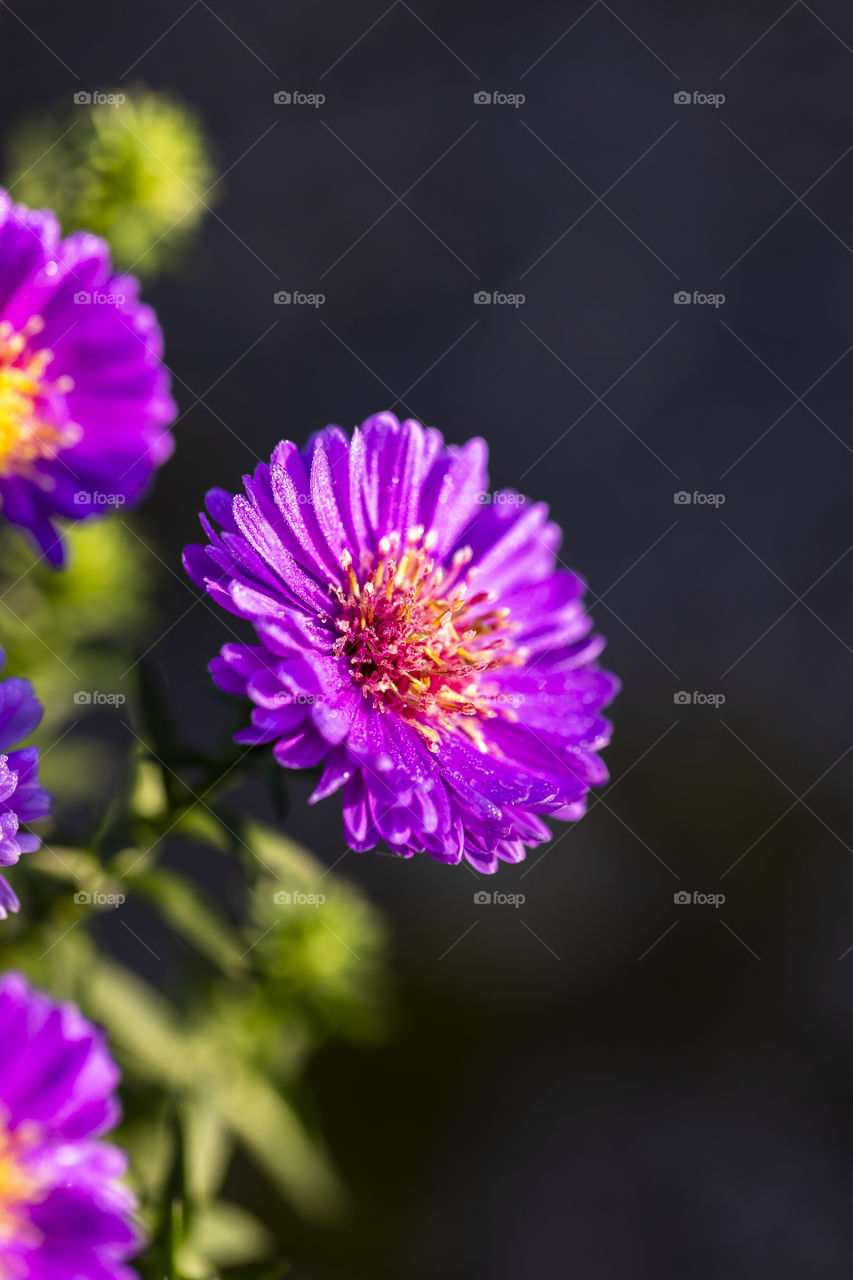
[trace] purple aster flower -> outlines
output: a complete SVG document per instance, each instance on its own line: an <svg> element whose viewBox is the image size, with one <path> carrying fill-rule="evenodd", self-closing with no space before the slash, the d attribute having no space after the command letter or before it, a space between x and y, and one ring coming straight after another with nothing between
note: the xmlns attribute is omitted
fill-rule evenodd
<svg viewBox="0 0 853 1280"><path fill-rule="evenodd" d="M57 1005L47 996L31 989L21 975L9 972L0 979L0 1177L0 1274L7 1280L136 1280L135 1273L123 1265L139 1248L139 1238L131 1220L136 1205L132 1194L119 1181L127 1166L123 1152L99 1140L118 1120L118 1106L114 1091L120 1077L101 1033L72 1005Z"/></svg>
<svg viewBox="0 0 853 1280"><path fill-rule="evenodd" d="M210 668L217 685L254 701L250 727L235 736L243 744L274 742L274 756L283 767L324 766L312 802L343 788L344 828L351 848L366 851L382 841L404 857L423 851L446 863L466 859L480 871L494 872L500 860L515 862L551 834L540 814L569 820L583 814L587 790L608 777L597 751L608 742L610 727L600 712L618 690L618 680L595 664L604 642L591 634L580 578L555 566L561 532L547 518L547 508L508 491L489 496L484 441L448 448L439 432L385 413L369 418L350 440L338 426L316 433L303 451L286 441L244 481L246 496L211 490L206 505L221 534L202 516L210 544L186 549L186 570L223 608L253 623L260 645L226 644Z"/></svg>
<svg viewBox="0 0 853 1280"><path fill-rule="evenodd" d="M0 868L16 864L21 854L36 850L42 844L39 836L19 831L20 824L34 821L48 815L50 796L38 786L38 748L8 750L31 733L39 723L43 710L28 680L12 677L0 682L0 751L8 754L0 754ZM12 889L0 873L0 920L19 909L19 902ZM0 670L5 662L5 654L0 649Z"/></svg>
<svg viewBox="0 0 853 1280"><path fill-rule="evenodd" d="M0 506L7 520L27 530L50 562L60 566L64 547L54 521L59 517L79 519L99 515L139 498L155 468L168 458L174 445L167 428L176 414L162 360L162 338L153 312L138 301L138 284L132 277L112 275L107 244L89 233L79 233L62 240L54 214L17 205L0 189Z"/></svg>

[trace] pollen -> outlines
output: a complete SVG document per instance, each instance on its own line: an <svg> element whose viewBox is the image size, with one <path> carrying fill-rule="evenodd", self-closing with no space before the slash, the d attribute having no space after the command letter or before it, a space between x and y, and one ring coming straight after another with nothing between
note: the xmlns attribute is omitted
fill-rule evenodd
<svg viewBox="0 0 853 1280"><path fill-rule="evenodd" d="M415 526L404 537L394 533L381 539L377 553L356 568L349 550L340 556L347 586L331 588L341 605L334 652L347 660L352 679L381 712L393 712L411 724L435 753L445 733L463 731L482 752L487 749L482 730L483 722L498 715L515 719L507 698L502 696L494 676L501 668L522 663L527 654L511 642L515 628L508 609L494 607L494 597L485 590L477 591L470 547L459 549L447 565L438 564L433 556L437 536Z"/></svg>
<svg viewBox="0 0 853 1280"><path fill-rule="evenodd" d="M27 1207L43 1197L38 1179L27 1170L24 1161L27 1144L21 1136L9 1132L0 1121L0 1244L9 1239L20 1239L27 1228L25 1215ZM0 1275L5 1274L0 1263Z"/></svg>
<svg viewBox="0 0 853 1280"><path fill-rule="evenodd" d="M46 375L54 353L47 348L33 349L32 341L45 326L42 318L34 315L19 332L7 321L0 322L0 478L16 475L32 476L34 464L39 460L52 458L79 438L79 429L74 423L56 422L55 402L73 389L73 380L64 376L52 381Z"/></svg>

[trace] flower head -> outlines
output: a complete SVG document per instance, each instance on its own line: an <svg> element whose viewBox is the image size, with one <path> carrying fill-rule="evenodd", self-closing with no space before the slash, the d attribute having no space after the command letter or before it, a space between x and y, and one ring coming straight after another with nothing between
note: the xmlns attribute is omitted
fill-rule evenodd
<svg viewBox="0 0 853 1280"><path fill-rule="evenodd" d="M495 871L500 860L516 862L550 834L540 815L575 818L583 812L587 790L608 776L597 752L609 739L609 725L600 712L619 688L616 679L595 664L603 645L582 605L583 582L555 564L560 534L543 507L509 491L488 495L485 443L475 438L460 448L446 446L439 432L385 413L371 418L349 438L336 426L315 434L303 451L286 441L245 481L245 496L213 490L207 508L222 531L201 517L210 544L186 549L186 570L222 607L253 623L260 645L226 644L210 668L217 685L253 700L252 724L236 738L246 744L269 742L280 765L296 768L324 765L313 801L343 788L344 829L352 849L366 850L382 841L404 857L423 851L444 862L467 860L481 871Z"/></svg>
<svg viewBox="0 0 853 1280"><path fill-rule="evenodd" d="M155 468L167 459L174 445L166 428L176 415L166 371L161 363L162 339L153 312L138 302L138 284L132 277L111 275L108 246L92 234L79 233L62 240L54 214L13 205L6 193L0 190L0 509L7 520L29 531L51 564L62 564L63 544L53 521L58 517L78 519L103 514L139 498Z"/></svg>
<svg viewBox="0 0 853 1280"><path fill-rule="evenodd" d="M31 989L22 976L9 972L0 979L0 1041L4 1046L0 1064L0 1274L7 1280L72 1280L84 1276L107 1280L135 1280L135 1274L122 1264L138 1250L138 1235L131 1222L135 1200L119 1180L126 1168L124 1153L98 1139L115 1124L119 1110L114 1093L119 1075L100 1032L84 1019L74 1006L56 1004L47 996Z"/></svg>
<svg viewBox="0 0 853 1280"><path fill-rule="evenodd" d="M38 748L9 750L34 730L42 717L42 708L27 679L12 677L0 682L0 751L7 754L0 754L0 868L16 864L21 854L36 850L41 844L40 837L19 830L20 825L47 816L50 804L50 796L38 786ZM0 873L0 920L19 909L18 898ZM0 669L6 657L0 649Z"/></svg>
<svg viewBox="0 0 853 1280"><path fill-rule="evenodd" d="M119 266L145 274L182 263L207 208L216 198L213 170L204 133L193 111L169 94L123 85L109 92L77 92L72 108L25 121L8 139L7 153L12 157L11 184L21 200L33 207L50 204L68 231L85 229L107 239Z"/></svg>

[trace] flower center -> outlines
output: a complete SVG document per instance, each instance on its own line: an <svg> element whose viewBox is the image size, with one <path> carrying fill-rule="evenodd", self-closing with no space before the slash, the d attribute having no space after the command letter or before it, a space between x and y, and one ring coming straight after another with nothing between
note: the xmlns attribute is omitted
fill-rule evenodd
<svg viewBox="0 0 853 1280"><path fill-rule="evenodd" d="M52 397L64 395L73 388L73 379L64 376L52 382L44 376L54 353L48 349L32 350L29 341L45 327L41 317L35 316L29 320L22 331L16 332L8 321L0 322L0 477L31 474L34 463L40 459L52 457L79 438L79 430L75 424L56 425L51 421L50 402Z"/></svg>
<svg viewBox="0 0 853 1280"><path fill-rule="evenodd" d="M23 1161L27 1143L22 1136L8 1131L0 1120L0 1249L7 1242L20 1240L30 1229L26 1219L26 1208L42 1197L38 1181L26 1168ZM0 1258L0 1277L6 1275Z"/></svg>
<svg viewBox="0 0 853 1280"><path fill-rule="evenodd" d="M409 530L404 543L397 534L382 538L377 555L357 574L348 550L341 557L348 589L332 588L343 608L335 624L341 634L335 643L335 654L347 658L352 678L382 712L392 711L411 722L433 752L438 750L442 732L462 730L483 750L487 750L479 722L499 714L514 718L490 673L524 660L524 653L505 644L513 628L507 609L492 607L494 598L486 591L469 594L473 570L466 570L473 552L467 547L457 552L447 568L436 564L431 555L436 539L419 527Z"/></svg>

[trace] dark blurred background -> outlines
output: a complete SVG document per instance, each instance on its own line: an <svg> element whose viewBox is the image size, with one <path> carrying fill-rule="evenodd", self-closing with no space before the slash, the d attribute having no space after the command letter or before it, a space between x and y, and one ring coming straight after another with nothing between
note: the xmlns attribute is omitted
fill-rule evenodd
<svg viewBox="0 0 853 1280"><path fill-rule="evenodd" d="M288 829L367 888L391 918L399 990L395 1035L385 1048L326 1050L309 1077L318 1115L357 1200L353 1219L335 1231L282 1222L282 1245L302 1280L486 1280L528 1276L848 1277L853 1246L850 1071L853 1066L853 872L850 789L853 298L853 12L840 0L757 3L535 3L210 3L14 2L0 17L2 132L44 106L138 82L173 91L198 112L215 146L216 202L179 277L145 287L161 318L180 411L175 452L141 513L163 560L160 638L151 652L192 739L218 735L234 710L213 698L204 666L227 636L222 618L182 578L179 559L208 486L230 487L280 440L387 408L438 426L454 443L480 433L490 442L492 482L546 500L565 530L564 559L588 578L595 620L608 637L607 664L624 678L607 760L613 776L583 821L490 882L430 862L345 853L336 801L309 810L298 779ZM522 906L474 904L479 887L525 895ZM276 291L325 295L322 305L274 303ZM269 817L261 787L245 799Z"/></svg>

